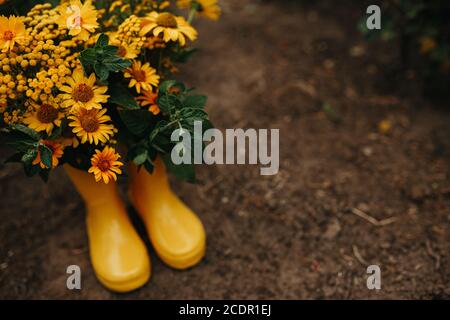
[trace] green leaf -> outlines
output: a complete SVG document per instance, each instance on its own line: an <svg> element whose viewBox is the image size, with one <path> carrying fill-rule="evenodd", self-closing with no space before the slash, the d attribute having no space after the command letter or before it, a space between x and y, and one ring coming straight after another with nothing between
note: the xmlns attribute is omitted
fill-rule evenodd
<svg viewBox="0 0 450 320"><path fill-rule="evenodd" d="M30 164L36 159L38 152L38 150L36 149L29 149L21 158L21 160L23 163Z"/></svg>
<svg viewBox="0 0 450 320"><path fill-rule="evenodd" d="M182 105L181 102L177 96L169 94L170 95L163 95L158 98L157 102L158 106L164 115L165 114L169 114L175 109L180 109Z"/></svg>
<svg viewBox="0 0 450 320"><path fill-rule="evenodd" d="M52 168L52 154L53 154L51 149L44 145L40 145L39 148L40 153L41 161L47 168Z"/></svg>
<svg viewBox="0 0 450 320"><path fill-rule="evenodd" d="M107 66L105 64L101 63L95 63L94 66L94 70L100 81L104 81L108 79L109 75L109 70Z"/></svg>
<svg viewBox="0 0 450 320"><path fill-rule="evenodd" d="M24 170L26 175L29 177L33 176L40 172L41 170L40 166L39 165L35 165L24 163L23 164Z"/></svg>
<svg viewBox="0 0 450 320"><path fill-rule="evenodd" d="M40 135L35 131L26 126L18 124L11 125L11 130L17 131L22 133L26 135L34 140L38 141L40 139Z"/></svg>
<svg viewBox="0 0 450 320"><path fill-rule="evenodd" d="M148 158L148 154L147 150L142 150L142 152L137 155L133 160L134 164L138 165L138 166L142 165L146 162Z"/></svg>
<svg viewBox="0 0 450 320"><path fill-rule="evenodd" d="M85 73L88 74L95 72L100 81L105 81L108 79L111 72L118 72L132 65L130 60L124 59L117 54L118 48L119 47L108 45L109 39L107 35L101 34L94 48L88 48L81 53L79 58L83 66Z"/></svg>
<svg viewBox="0 0 450 320"><path fill-rule="evenodd" d="M99 37L96 44L96 48L100 48L108 45L109 43L109 37L107 35L102 33Z"/></svg>
<svg viewBox="0 0 450 320"><path fill-rule="evenodd" d="M110 96L108 102L115 104L116 104L127 109L140 109L140 107L135 99L128 89L121 85L119 85L111 84L109 88L108 93Z"/></svg>
<svg viewBox="0 0 450 320"><path fill-rule="evenodd" d="M131 133L138 136L142 135L145 131L149 129L149 128L152 123L150 118L151 114L146 110L119 110L120 117L125 125Z"/></svg>
<svg viewBox="0 0 450 320"><path fill-rule="evenodd" d="M154 170L154 165L153 163L149 158L144 164L145 169L151 174L152 174Z"/></svg>
<svg viewBox="0 0 450 320"><path fill-rule="evenodd" d="M163 82L162 82L159 87L159 92L163 94L167 94L171 93L168 91L173 87L175 86L179 88L180 90L180 92L184 92L186 90L184 84L178 81L174 80L167 80Z"/></svg>
<svg viewBox="0 0 450 320"><path fill-rule="evenodd" d="M193 55L193 54L197 52L199 50L196 48L191 48L187 49L183 48L179 50L172 53L171 55L171 59L173 62L180 63L186 63Z"/></svg>
<svg viewBox="0 0 450 320"><path fill-rule="evenodd" d="M202 108L202 110L205 106L207 101L207 97L202 95L193 95L185 98L184 102L184 106L191 108Z"/></svg>

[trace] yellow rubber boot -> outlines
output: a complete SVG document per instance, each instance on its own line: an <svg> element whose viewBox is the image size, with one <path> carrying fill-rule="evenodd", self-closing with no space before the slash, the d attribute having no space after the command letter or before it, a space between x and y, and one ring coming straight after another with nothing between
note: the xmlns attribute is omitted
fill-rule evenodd
<svg viewBox="0 0 450 320"><path fill-rule="evenodd" d="M135 165L130 165L129 169L131 177L130 196L131 200L142 218L147 229L150 239L159 257L168 265L176 269L185 269L191 267L199 262L203 257L205 253L206 239L204 228L200 220L172 191L170 187L163 162L158 158L155 163L154 173L150 174L142 167L139 171Z"/></svg>
<svg viewBox="0 0 450 320"><path fill-rule="evenodd" d="M90 253L92 264L99 281L108 289L118 292L128 292L138 288L145 284L150 279L150 262L146 247L132 225L127 214L124 206L119 196L116 184L112 182L108 184L94 182L94 176L67 165L64 168L84 200L87 208L87 214L86 219Z"/></svg>

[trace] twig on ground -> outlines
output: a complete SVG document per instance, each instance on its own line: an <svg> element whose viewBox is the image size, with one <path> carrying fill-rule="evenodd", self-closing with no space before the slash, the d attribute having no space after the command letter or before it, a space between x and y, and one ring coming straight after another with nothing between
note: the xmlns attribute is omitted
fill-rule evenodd
<svg viewBox="0 0 450 320"><path fill-rule="evenodd" d="M386 219L380 220L377 219L369 215L363 211L357 208L354 208L350 211L352 211L352 213L364 219L370 223L376 226L385 226L390 224L396 221L398 219L395 217L391 217Z"/></svg>
<svg viewBox="0 0 450 320"><path fill-rule="evenodd" d="M204 192L208 192L209 190L213 188L217 185L224 180L224 178L223 176L219 176L219 177L210 183L207 184L202 188Z"/></svg>
<svg viewBox="0 0 450 320"><path fill-rule="evenodd" d="M440 267L440 263L441 257L433 251L431 244L429 240L426 240L426 250L429 256L432 257L435 261L435 268L437 271Z"/></svg>
<svg viewBox="0 0 450 320"><path fill-rule="evenodd" d="M357 246L355 245L352 246L354 256L355 256L358 261L363 265L367 266L368 264L362 256L359 251Z"/></svg>

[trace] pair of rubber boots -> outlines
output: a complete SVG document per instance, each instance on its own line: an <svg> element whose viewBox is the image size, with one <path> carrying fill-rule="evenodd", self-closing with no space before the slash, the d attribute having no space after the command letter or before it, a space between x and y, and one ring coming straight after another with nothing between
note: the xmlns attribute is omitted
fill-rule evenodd
<svg viewBox="0 0 450 320"><path fill-rule="evenodd" d="M138 235L131 222L118 192L117 185L112 182L105 184L101 182L96 183L92 175L69 166L65 166L66 171L85 202L87 210L86 220L90 254L93 268L99 281L110 290L118 292L129 292L142 286L149 281L151 273L151 265L149 256L143 240ZM206 239L203 225L199 219L171 190L163 162L158 159L155 164L155 171L150 175L143 167L140 171L133 164L128 168L131 180L129 193L130 199L145 225L152 244L156 252L163 262L176 269L186 269L198 263L204 255Z"/></svg>

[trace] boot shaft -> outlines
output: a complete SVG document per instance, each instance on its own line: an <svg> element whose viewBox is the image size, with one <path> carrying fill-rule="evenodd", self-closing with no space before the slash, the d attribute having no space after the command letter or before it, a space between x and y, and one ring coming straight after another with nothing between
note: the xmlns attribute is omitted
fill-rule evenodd
<svg viewBox="0 0 450 320"><path fill-rule="evenodd" d="M107 204L115 204L120 202L119 195L117 188L117 184L113 181L106 184L102 181L96 182L93 175L78 169L66 164L64 167L65 170L71 180L88 207L101 206Z"/></svg>

